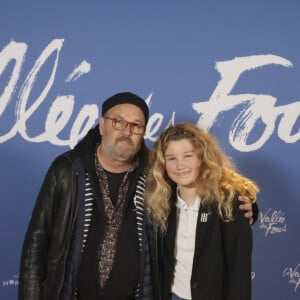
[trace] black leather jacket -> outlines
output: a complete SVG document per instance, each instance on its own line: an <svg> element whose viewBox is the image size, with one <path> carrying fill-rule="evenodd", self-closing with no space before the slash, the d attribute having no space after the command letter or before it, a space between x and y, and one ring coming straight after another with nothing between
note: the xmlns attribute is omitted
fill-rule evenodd
<svg viewBox="0 0 300 300"><path fill-rule="evenodd" d="M100 137L98 131L98 127L94 127L87 135L74 149L63 154L54 160L47 173L39 193L32 215L24 241L21 259L19 283L19 299L30 300L39 300L74 299L71 295L62 297L61 292L63 286L68 282L72 282L72 279L66 270L66 266L69 252L72 245L74 231L77 214L78 171L75 164L76 159L80 159L85 172L89 174L95 198L99 197L100 190L94 168L94 159L95 147L100 141ZM140 167L134 172L143 173L147 158L147 149L144 144L139 154ZM138 299L152 299L150 294L146 295L141 294L144 298ZM146 258L141 254L141 261Z"/></svg>

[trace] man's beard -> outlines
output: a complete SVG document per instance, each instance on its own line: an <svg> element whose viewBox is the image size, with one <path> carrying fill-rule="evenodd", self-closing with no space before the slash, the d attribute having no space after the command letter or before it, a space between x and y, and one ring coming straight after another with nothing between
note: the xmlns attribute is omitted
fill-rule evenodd
<svg viewBox="0 0 300 300"><path fill-rule="evenodd" d="M118 138L117 138L115 142L115 147L111 147L111 149L107 149L111 151L112 156L116 159L120 161L132 161L136 155L140 148L140 145L135 145L131 138L122 136ZM119 145L121 146L117 145L124 142L127 142L128 146L124 149L124 145Z"/></svg>

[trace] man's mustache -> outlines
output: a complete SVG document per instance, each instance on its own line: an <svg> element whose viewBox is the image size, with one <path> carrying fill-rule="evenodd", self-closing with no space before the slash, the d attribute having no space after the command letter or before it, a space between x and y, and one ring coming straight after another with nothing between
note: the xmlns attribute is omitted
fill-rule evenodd
<svg viewBox="0 0 300 300"><path fill-rule="evenodd" d="M118 138L117 137L117 142L121 142L126 141L127 142L132 146L134 146L134 144L131 138L129 137L122 136Z"/></svg>

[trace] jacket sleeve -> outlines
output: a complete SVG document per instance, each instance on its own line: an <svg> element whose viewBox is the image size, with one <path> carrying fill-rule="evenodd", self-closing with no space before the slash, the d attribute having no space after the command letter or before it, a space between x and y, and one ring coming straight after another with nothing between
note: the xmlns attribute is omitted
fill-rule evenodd
<svg viewBox="0 0 300 300"><path fill-rule="evenodd" d="M252 244L252 231L248 219L244 218L243 212L238 209L238 202L236 199L233 204L233 208L234 220L232 221L223 223L223 236L227 273L227 300L251 300L251 266Z"/></svg>
<svg viewBox="0 0 300 300"><path fill-rule="evenodd" d="M66 190L71 184L71 179L70 172L72 172L71 163L66 159L61 157L53 162L48 171L45 177L38 195L32 214L25 237L21 257L19 283L19 299L29 300L44 299L43 291L48 274L53 264L55 264L55 255L50 258L50 252L58 253L55 248L60 246L56 224L58 219L65 220L61 214L66 212L62 212L61 205L62 201L65 197ZM64 224L61 224L61 230L64 230Z"/></svg>
<svg viewBox="0 0 300 300"><path fill-rule="evenodd" d="M158 263L159 263L158 258L158 246L159 248L158 239L158 232L154 228L146 213L145 218L145 233L146 237L144 237L148 240L148 244L150 261L151 280L153 292L151 293L153 294L152 298L156 300L160 300L161 298L161 292L160 279L159 277L161 274Z"/></svg>
<svg viewBox="0 0 300 300"><path fill-rule="evenodd" d="M258 218L259 210L259 208L257 202L256 202L252 204L253 218L253 223L251 224L254 224Z"/></svg>

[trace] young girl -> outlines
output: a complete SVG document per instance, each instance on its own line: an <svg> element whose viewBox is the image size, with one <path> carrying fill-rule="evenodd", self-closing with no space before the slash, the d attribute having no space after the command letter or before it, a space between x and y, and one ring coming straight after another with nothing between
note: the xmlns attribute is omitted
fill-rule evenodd
<svg viewBox="0 0 300 300"><path fill-rule="evenodd" d="M239 174L235 169L229 159L221 150L215 138L194 125L187 123L180 123L166 129L159 137L154 146L151 158L145 196L151 220L158 236L155 242L157 265L160 270L160 282L163 299L222 300L246 300L251 299L251 268L252 234L248 219L243 216L243 212L238 209L238 195L248 196L252 202L256 202L256 194L259 190L255 183Z"/></svg>

